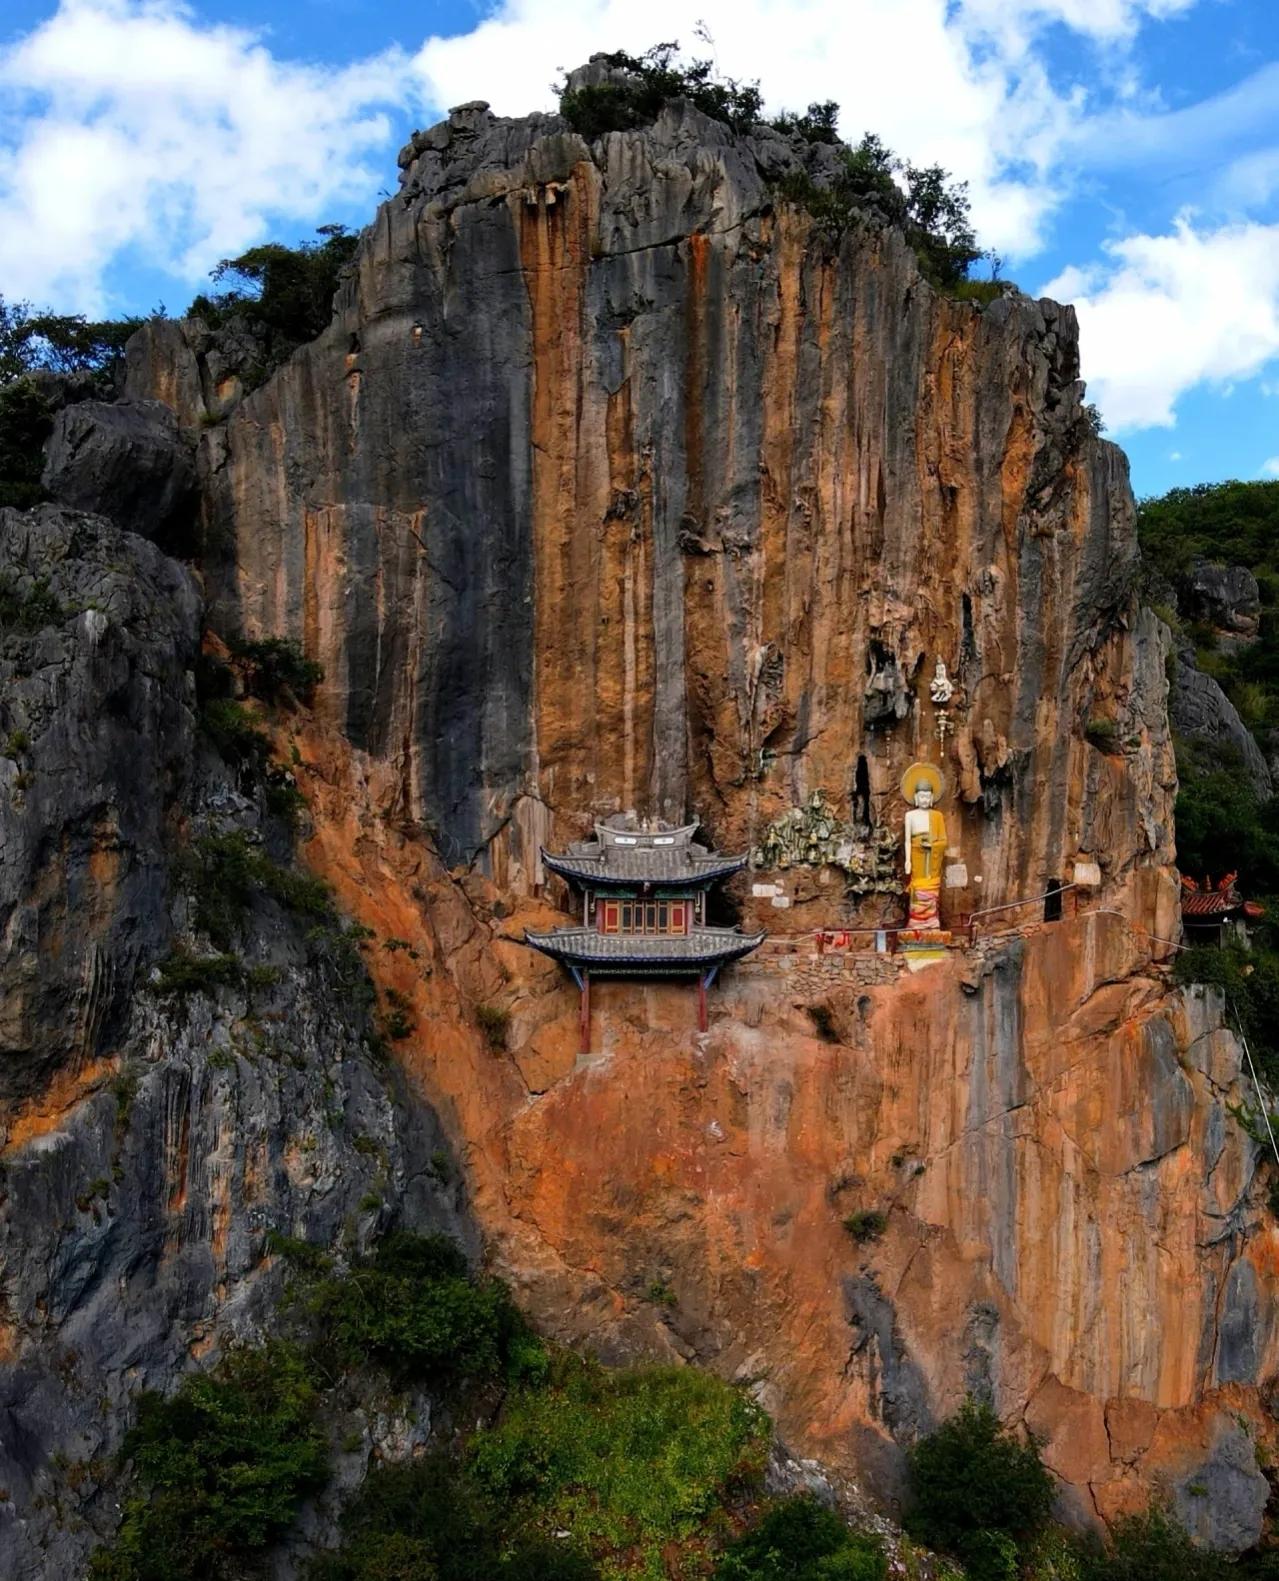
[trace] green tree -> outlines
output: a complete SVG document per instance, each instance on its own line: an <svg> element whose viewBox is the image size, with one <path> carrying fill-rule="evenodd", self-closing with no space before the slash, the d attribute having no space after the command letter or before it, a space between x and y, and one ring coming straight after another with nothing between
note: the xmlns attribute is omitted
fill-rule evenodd
<svg viewBox="0 0 1279 1581"><path fill-rule="evenodd" d="M990 1567L1001 1560L1000 1545L990 1534L1003 1534L1016 1543L1035 1534L1046 1523L1055 1487L1033 1441L1022 1441L1003 1428L989 1406L970 1399L940 1427L913 1447L908 1458L912 1497L907 1526L920 1540L964 1558L969 1554Z"/></svg>
<svg viewBox="0 0 1279 1581"><path fill-rule="evenodd" d="M95 1555L91 1570L92 1581L217 1581L241 1575L244 1562L264 1552L291 1525L300 1502L327 1481L327 1447L315 1423L316 1398L300 1353L279 1342L261 1349L233 1352L214 1372L187 1379L170 1400L151 1393L141 1396L137 1423L123 1445L137 1490L127 1499L115 1544Z"/></svg>

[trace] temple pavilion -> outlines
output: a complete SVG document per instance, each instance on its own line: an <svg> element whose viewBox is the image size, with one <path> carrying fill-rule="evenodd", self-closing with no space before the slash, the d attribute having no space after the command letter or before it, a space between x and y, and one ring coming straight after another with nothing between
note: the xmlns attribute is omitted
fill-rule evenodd
<svg viewBox="0 0 1279 1581"><path fill-rule="evenodd" d="M582 924L545 933L525 933L527 943L567 966L582 993L582 1051L589 1049L589 993L591 977L655 977L696 979L698 986L699 1028L706 1030L706 992L722 967L753 952L765 936L706 923L706 902L711 886L743 869L749 856L727 856L694 842L696 823L680 828L615 828L596 824L594 840L575 843L562 855L542 851L543 864L581 892Z"/></svg>

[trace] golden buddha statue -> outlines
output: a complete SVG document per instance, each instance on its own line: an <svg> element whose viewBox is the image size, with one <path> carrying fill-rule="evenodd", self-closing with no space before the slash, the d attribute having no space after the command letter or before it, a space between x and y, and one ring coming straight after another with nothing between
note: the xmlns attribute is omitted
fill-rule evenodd
<svg viewBox="0 0 1279 1581"><path fill-rule="evenodd" d="M943 790L943 778L940 770L930 763L915 763L906 771L901 783L903 796L911 805L905 819L905 872L909 893L908 928L914 930L940 929L939 899L942 883L942 867L947 841L944 817L935 805Z"/></svg>

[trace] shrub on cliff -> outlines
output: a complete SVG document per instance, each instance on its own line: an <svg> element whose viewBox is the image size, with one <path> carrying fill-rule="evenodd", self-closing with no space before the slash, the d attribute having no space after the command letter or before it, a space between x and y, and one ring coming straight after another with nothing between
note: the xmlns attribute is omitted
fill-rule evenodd
<svg viewBox="0 0 1279 1581"><path fill-rule="evenodd" d="M1092 1544L1080 1547L1079 1581L1225 1581L1229 1578L1257 1574L1246 1561L1242 1569L1222 1554L1201 1548L1169 1513L1155 1506L1142 1515L1119 1518L1112 1530L1105 1550Z"/></svg>
<svg viewBox="0 0 1279 1581"><path fill-rule="evenodd" d="M716 77L711 60L695 60L688 64L678 62L679 42L657 44L637 57L621 50L605 56L605 64L617 74L603 83L570 90L565 84L559 88L560 112L573 129L589 140L611 131L629 130L653 123L669 100L686 99L704 113L739 130L746 130L760 118L762 100L758 84Z"/></svg>
<svg viewBox="0 0 1279 1581"><path fill-rule="evenodd" d="M474 1278L462 1252L448 1237L397 1232L386 1236L370 1257L357 1260L344 1275L326 1275L303 1286L298 1297L315 1335L314 1353L329 1377L374 1362L403 1379L421 1379L452 1384L500 1377L535 1375L545 1366L545 1354L499 1281Z"/></svg>
<svg viewBox="0 0 1279 1581"><path fill-rule="evenodd" d="M661 1557L672 1545L706 1540L729 1500L761 1481L767 1449L768 1419L744 1394L696 1368L643 1368L613 1373L570 1356L561 1356L548 1383L515 1391L497 1423L472 1441L471 1464L478 1483L496 1503L538 1530L569 1530L589 1553L611 1557L605 1573L660 1577L666 1574Z"/></svg>
<svg viewBox="0 0 1279 1581"><path fill-rule="evenodd" d="M811 1497L802 1496L780 1501L768 1510L758 1524L733 1542L720 1560L713 1581L883 1581L888 1575L888 1562L881 1543L875 1537L851 1531L835 1513Z"/></svg>
<svg viewBox="0 0 1279 1581"><path fill-rule="evenodd" d="M234 1352L213 1372L188 1379L170 1400L151 1393L141 1396L137 1423L123 1445L138 1489L126 1501L116 1544L93 1557L92 1581L215 1581L240 1576L291 1525L301 1500L327 1481L327 1447L315 1423L316 1396L300 1353L279 1342L263 1349Z"/></svg>
<svg viewBox="0 0 1279 1581"><path fill-rule="evenodd" d="M967 1563L974 1575L1001 1576L1006 1546L994 1540L1000 1533L1016 1544L1038 1532L1046 1523L1053 1499L1054 1484L1033 1441L1021 1441L1002 1427L990 1407L970 1399L947 1422L912 1448L908 1460L913 1501L907 1519L908 1529L928 1545L952 1552Z"/></svg>

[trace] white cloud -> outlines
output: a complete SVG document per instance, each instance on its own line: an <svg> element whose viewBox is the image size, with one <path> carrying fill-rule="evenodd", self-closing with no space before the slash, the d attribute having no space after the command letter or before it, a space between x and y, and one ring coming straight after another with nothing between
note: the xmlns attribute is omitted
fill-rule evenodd
<svg viewBox="0 0 1279 1581"><path fill-rule="evenodd" d="M1175 463L1182 460L1182 453L1178 450L1174 450L1169 453L1168 458L1169 462Z"/></svg>
<svg viewBox="0 0 1279 1581"><path fill-rule="evenodd" d="M1279 456L1274 456L1263 463L1259 470L1260 474L1270 477L1279 478Z"/></svg>
<svg viewBox="0 0 1279 1581"><path fill-rule="evenodd" d="M1083 371L1112 431L1175 424L1175 403L1182 394L1203 382L1220 386L1260 373L1279 353L1279 224L1244 223L1199 230L1190 214L1182 214L1167 235L1135 235L1106 245L1107 262L1085 269L1071 266L1043 288L1045 294L1075 301L1081 324Z"/></svg>
<svg viewBox="0 0 1279 1581"><path fill-rule="evenodd" d="M104 305L103 275L122 252L134 248L156 267L188 281L201 278L216 260L261 238L271 222L315 223L337 202L376 189L379 173L364 162L391 135L387 109L402 103L410 87L406 60L394 52L334 69L278 61L250 32L198 22L173 0L63 0L54 16L0 54L0 95L9 156L0 166L0 291L91 312Z"/></svg>
<svg viewBox="0 0 1279 1581"><path fill-rule="evenodd" d="M1038 45L1045 30L1062 24L1098 44L1098 95L1108 102L1141 98L1124 48L1143 21L1172 17L1196 0L843 0L648 0L500 0L466 35L427 39L412 61L395 50L344 66L312 66L279 59L251 31L208 23L176 0L61 0L54 15L0 55L0 292L92 311L104 304L103 282L123 258L142 256L155 268L195 283L215 261L292 222L298 230L327 218L341 201L368 199L389 179L392 124L478 96L510 115L553 104L551 80L598 48L644 49L657 38L677 37L694 51L693 16L706 19L721 72L747 78L761 74L773 110L831 97L843 102L845 136L871 129L917 163L939 162L969 182L980 240L1016 263L1039 250L1048 218L1070 194L1063 154L1075 161L1081 138L1102 109L1079 86L1054 82Z"/></svg>

